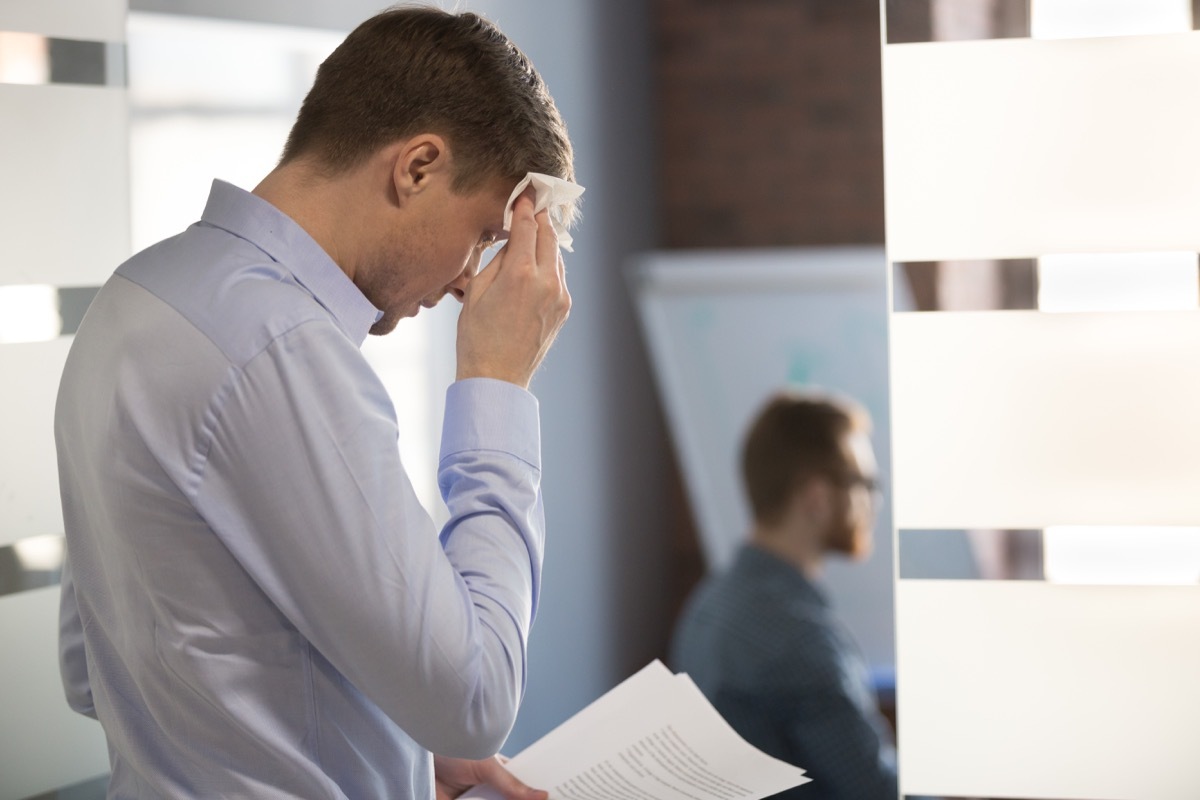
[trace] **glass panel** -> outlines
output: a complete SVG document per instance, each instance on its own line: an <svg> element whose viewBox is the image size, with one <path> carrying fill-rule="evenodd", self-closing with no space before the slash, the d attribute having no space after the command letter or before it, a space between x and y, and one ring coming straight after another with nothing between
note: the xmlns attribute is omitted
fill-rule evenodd
<svg viewBox="0 0 1200 800"><path fill-rule="evenodd" d="M894 314L892 328L895 501L897 524L903 528L1041 528L1051 525L1190 525L1200 518L1197 459L1200 448L1200 369L1200 315L1193 312L1057 314L1014 312Z"/></svg>
<svg viewBox="0 0 1200 800"><path fill-rule="evenodd" d="M26 799L29 800L105 800L107 796L107 791L109 780L108 774L100 777L67 786Z"/></svg>
<svg viewBox="0 0 1200 800"><path fill-rule="evenodd" d="M109 766L107 749L101 727L95 722L71 711L65 702L57 664L57 643L59 592L57 586L0 597L0 627L6 645L0 649L0 691L4 698L0 726L0 800L18 800L106 773Z"/></svg>
<svg viewBox="0 0 1200 800"><path fill-rule="evenodd" d="M1189 101L1195 92L1193 76L1200 72L1200 37L1185 35L1060 41L1005 40L982 43L916 44L884 48L888 248L892 261L1024 258L1059 252L1200 251L1200 148L1200 106Z"/></svg>
<svg viewBox="0 0 1200 800"><path fill-rule="evenodd" d="M129 19L132 210L133 246L136 251L176 234L200 217L213 179L218 177L250 191L275 166L299 107L320 63L344 37L342 33L176 16L132 13Z"/></svg>
<svg viewBox="0 0 1200 800"><path fill-rule="evenodd" d="M0 85L0 105L5 119L21 120L21 125L0 125L0 232L4 255L0 284L100 285L129 254L128 197L128 132L124 89L57 85L38 86Z"/></svg>
<svg viewBox="0 0 1200 800"><path fill-rule="evenodd" d="M56 287L48 285L18 285L0 285L0 344L23 343L45 341L76 332L88 307L100 287Z"/></svg>
<svg viewBox="0 0 1200 800"><path fill-rule="evenodd" d="M21 2L0 2L0 30L30 32L55 37L88 41L121 42L125 40L125 18L127 6L126 0L36 0Z"/></svg>
<svg viewBox="0 0 1200 800"><path fill-rule="evenodd" d="M886 0L887 40L888 44L940 41L959 41L1022 37L1029 36L1028 0Z"/></svg>
<svg viewBox="0 0 1200 800"><path fill-rule="evenodd" d="M943 580L1042 580L1044 576L1043 565L1043 532L1039 530L923 530L903 529L898 531L899 551L899 578L904 579Z"/></svg>
<svg viewBox="0 0 1200 800"><path fill-rule="evenodd" d="M893 311L949 311L1026 310L1038 308L1038 284L1037 261L1033 259L1013 259L1009 260L978 260L936 261L893 263L893 285L906 287L915 304L907 304L906 292L894 292Z"/></svg>
<svg viewBox="0 0 1200 800"><path fill-rule="evenodd" d="M900 579L947 580L1042 580L1062 584L1093 585L1195 585L1200 583L1200 527L1056 526L1042 530L898 530Z"/></svg>
<svg viewBox="0 0 1200 800"><path fill-rule="evenodd" d="M1190 31L1193 25L1191 0L1030 0L1031 12L1031 32L1033 37L1043 39L1159 34Z"/></svg>
<svg viewBox="0 0 1200 800"><path fill-rule="evenodd" d="M0 546L0 596L60 584L65 552L65 539L60 534L30 537L16 541L10 545Z"/></svg>
<svg viewBox="0 0 1200 800"><path fill-rule="evenodd" d="M123 86L125 53L123 44L50 38L37 34L0 30L0 83L34 85L52 83L102 86L106 85Z"/></svg>
<svg viewBox="0 0 1200 800"><path fill-rule="evenodd" d="M0 462L0 546L31 536L63 533L63 526L58 491L57 468L53 434L53 415L59 377L71 342L68 336L45 342L0 346L0 371L9 390L0 396L0 441L4 442L4 452Z"/></svg>
<svg viewBox="0 0 1200 800"><path fill-rule="evenodd" d="M902 581L897 588L900 773L902 791L909 794L978 797L1031 797L1186 800L1200 796L1200 775L1195 768L1195 710L1200 707L1200 639L1190 635L1200 617L1200 590L1189 587L1066 587L1037 582Z"/></svg>
<svg viewBox="0 0 1200 800"><path fill-rule="evenodd" d="M56 338L62 330L62 320L59 312L57 289L53 286L44 284L0 286L0 344L5 344L47 341Z"/></svg>
<svg viewBox="0 0 1200 800"><path fill-rule="evenodd" d="M1200 527L1154 527L1062 526L1049 528L1045 532L1045 568L1047 580L1055 583L1095 585L1107 584L1142 585L1192 585L1200 583Z"/></svg>
<svg viewBox="0 0 1200 800"><path fill-rule="evenodd" d="M1037 307L1044 311L1123 311L1146 310L1193 310L1200 306L1200 269L1195 252L1169 253L1066 254L1045 256L1038 260L1038 288Z"/></svg>
<svg viewBox="0 0 1200 800"><path fill-rule="evenodd" d="M44 36L28 33L0 31L0 83L23 84L33 85L48 83L50 78L49 40Z"/></svg>

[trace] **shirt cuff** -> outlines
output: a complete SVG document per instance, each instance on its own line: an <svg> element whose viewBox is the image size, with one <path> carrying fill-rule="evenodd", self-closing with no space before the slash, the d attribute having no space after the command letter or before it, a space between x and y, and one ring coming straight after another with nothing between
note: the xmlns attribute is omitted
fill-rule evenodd
<svg viewBox="0 0 1200 800"><path fill-rule="evenodd" d="M488 450L508 453L540 471L540 440L539 407L536 397L516 384L489 378L470 378L453 382L447 389L440 460L467 451Z"/></svg>

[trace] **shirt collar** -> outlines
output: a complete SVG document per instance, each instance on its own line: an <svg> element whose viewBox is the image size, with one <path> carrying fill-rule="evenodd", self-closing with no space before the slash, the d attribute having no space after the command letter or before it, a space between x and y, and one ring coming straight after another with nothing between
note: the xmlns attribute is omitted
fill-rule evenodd
<svg viewBox="0 0 1200 800"><path fill-rule="evenodd" d="M221 180L214 180L208 201L202 217L203 222L227 231L254 244L276 262L288 269L299 283L329 312L346 335L361 346L371 327L383 315L311 236L297 223L266 200Z"/></svg>

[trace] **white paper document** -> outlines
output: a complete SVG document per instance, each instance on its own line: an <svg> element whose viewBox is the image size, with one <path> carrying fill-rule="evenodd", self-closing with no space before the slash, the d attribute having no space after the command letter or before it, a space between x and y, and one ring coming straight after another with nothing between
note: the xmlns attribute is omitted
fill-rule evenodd
<svg viewBox="0 0 1200 800"><path fill-rule="evenodd" d="M509 761L506 768L528 785L549 791L551 800L756 800L810 781L801 769L764 754L744 741L718 714L687 675L673 675L661 662L656 660L623 682ZM477 787L462 795L463 800L499 800L500 795L489 787Z"/></svg>

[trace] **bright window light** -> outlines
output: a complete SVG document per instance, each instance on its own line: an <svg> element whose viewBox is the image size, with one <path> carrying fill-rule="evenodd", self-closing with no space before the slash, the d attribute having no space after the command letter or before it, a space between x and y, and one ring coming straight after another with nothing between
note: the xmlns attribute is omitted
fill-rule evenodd
<svg viewBox="0 0 1200 800"><path fill-rule="evenodd" d="M1044 569L1047 582L1068 584L1139 585L1189 585L1200 583L1200 528L1180 527L1101 527L1067 526L1046 528L1044 534Z"/></svg>
<svg viewBox="0 0 1200 800"><path fill-rule="evenodd" d="M320 63L344 37L341 33L281 26L133 12L128 20L132 226L133 249L137 251L179 232L199 217L214 177L250 190L275 166L295 116Z"/></svg>
<svg viewBox="0 0 1200 800"><path fill-rule="evenodd" d="M1193 25L1191 0L1031 0L1031 34L1034 39L1052 39L1134 35L1147 35L1190 31Z"/></svg>
<svg viewBox="0 0 1200 800"><path fill-rule="evenodd" d="M49 79L49 60L47 40L44 36L28 33L0 31L0 83L11 84L46 84Z"/></svg>
<svg viewBox="0 0 1200 800"><path fill-rule="evenodd" d="M0 287L0 343L25 343L53 340L59 336L62 326L59 310L57 288L49 285L10 285Z"/></svg>
<svg viewBox="0 0 1200 800"><path fill-rule="evenodd" d="M1157 253L1069 254L1045 256L1039 259L1039 310L1052 312L1109 311L1192 310L1200 308L1200 264L1195 252L1161 252Z"/></svg>
<svg viewBox="0 0 1200 800"><path fill-rule="evenodd" d="M11 545L21 569L31 571L54 571L62 568L65 550L65 538L60 535L47 535L26 538L18 540Z"/></svg>

